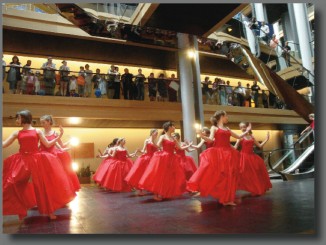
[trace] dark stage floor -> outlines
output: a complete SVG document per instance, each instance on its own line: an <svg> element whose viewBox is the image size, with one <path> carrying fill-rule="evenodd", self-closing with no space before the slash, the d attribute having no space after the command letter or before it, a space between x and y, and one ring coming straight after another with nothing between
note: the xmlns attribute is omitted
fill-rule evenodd
<svg viewBox="0 0 326 245"><path fill-rule="evenodd" d="M113 193L107 192L93 185L84 185L77 198L66 207L56 211L58 218L54 221L49 221L47 217L40 216L37 209L29 211L28 217L21 221L15 216L5 216L3 220L3 233L12 234L38 234L42 233L53 234L163 234L232 234L279 233L293 233L314 234L316 229L315 223L314 179L301 180L284 182L279 180L272 182L273 188L266 195L259 197L249 197L246 192L238 192L236 201L238 205L234 207L224 207L211 197L203 198L186 194L176 199L157 202L152 199L152 195L137 196L133 193Z"/></svg>

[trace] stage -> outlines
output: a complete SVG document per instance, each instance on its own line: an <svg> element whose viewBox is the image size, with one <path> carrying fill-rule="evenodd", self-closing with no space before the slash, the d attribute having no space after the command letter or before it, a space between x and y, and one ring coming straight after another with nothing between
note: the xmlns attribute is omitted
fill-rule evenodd
<svg viewBox="0 0 326 245"><path fill-rule="evenodd" d="M252 197L246 192L238 191L236 200L237 206L230 206L224 207L211 197L201 197L197 195L191 195L187 193L178 198L165 200L161 202L154 201L151 194L136 197L135 192L127 193L112 193L99 188L95 184L83 185L75 200L65 207L56 211L57 220L51 221L45 216L40 216L36 208L28 212L28 216L20 222L17 216L5 216L3 220L3 233L8 234L264 234L268 233L281 234L315 234L316 229L315 210L314 179L292 181L272 180L273 188L263 196L257 197Z"/></svg>

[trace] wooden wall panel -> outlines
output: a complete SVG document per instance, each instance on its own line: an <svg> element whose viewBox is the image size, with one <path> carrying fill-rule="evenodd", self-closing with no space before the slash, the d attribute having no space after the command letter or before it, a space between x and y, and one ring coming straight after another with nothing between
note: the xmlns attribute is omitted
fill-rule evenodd
<svg viewBox="0 0 326 245"><path fill-rule="evenodd" d="M95 157L94 152L94 143L81 143L77 146L72 148L72 157L76 159L77 158L93 158Z"/></svg>

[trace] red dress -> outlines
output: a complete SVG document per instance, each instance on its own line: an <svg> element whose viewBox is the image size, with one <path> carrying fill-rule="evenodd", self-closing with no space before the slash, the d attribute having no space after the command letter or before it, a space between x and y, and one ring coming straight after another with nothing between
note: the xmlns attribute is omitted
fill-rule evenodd
<svg viewBox="0 0 326 245"><path fill-rule="evenodd" d="M131 188L124 179L125 179L133 164L132 160L127 158L126 154L127 154L126 150L117 150L116 155L112 158L107 159L108 168L104 175L102 180L100 183L101 186L107 189L118 192L127 192L131 191Z"/></svg>
<svg viewBox="0 0 326 245"><path fill-rule="evenodd" d="M163 150L161 151L155 152L148 165L142 177L139 182L139 187L148 191L152 192L161 196L164 198L171 198L183 194L186 190L186 181L184 171L181 165L181 159L178 155L174 155L175 143L164 138L162 142Z"/></svg>
<svg viewBox="0 0 326 245"><path fill-rule="evenodd" d="M152 143L148 143L146 146L146 153L137 158L128 174L125 179L125 180L130 186L135 187L140 189L139 185L138 185L140 180L144 173L153 155L157 150L157 147Z"/></svg>
<svg viewBox="0 0 326 245"><path fill-rule="evenodd" d="M40 145L40 149L41 151L45 151L53 154L58 157L62 164L63 168L65 171L73 186L75 191L78 191L80 188L80 184L77 176L75 172L73 171L72 166L72 161L69 153L61 150L54 145L48 148L41 143ZM54 132L53 134L49 136L44 136L46 137L48 141L50 141L56 138L56 134Z"/></svg>
<svg viewBox="0 0 326 245"><path fill-rule="evenodd" d="M106 172L107 172L109 165L109 161L111 158L111 156L106 157L108 158L103 159L96 171L94 175L93 174L93 179L96 183L100 184L102 181L104 177Z"/></svg>
<svg viewBox="0 0 326 245"><path fill-rule="evenodd" d="M175 149L177 156L178 154L181 158L181 165L183 168L185 173L186 179L187 180L191 179L190 178L197 169L196 164L193 158L185 155L185 150L182 150L177 148Z"/></svg>
<svg viewBox="0 0 326 245"><path fill-rule="evenodd" d="M237 182L239 163L239 152L230 146L230 139L231 133L229 130L225 130L218 128L215 133L214 138L215 138L213 147L210 148L201 153L200 158L200 165L197 171L193 175L188 182L187 185L188 190L200 192L201 196L206 196L210 195L218 199L220 203L225 204L229 202L233 202L235 198L235 194L237 187Z"/></svg>
<svg viewBox="0 0 326 245"><path fill-rule="evenodd" d="M66 174L59 160L52 154L45 152L39 152L38 148L39 138L35 129L31 130L21 130L18 134L18 141L20 145L19 153L14 154L5 159L3 163L3 215L17 215L21 218L27 215L28 209L37 205L38 209L41 214L50 214L70 202L76 196L73 187Z"/></svg>
<svg viewBox="0 0 326 245"><path fill-rule="evenodd" d="M206 142L206 140L204 143L206 147L206 149L207 149L213 146L214 142L215 141L210 142Z"/></svg>
<svg viewBox="0 0 326 245"><path fill-rule="evenodd" d="M265 193L268 189L272 188L272 186L266 167L262 158L257 155L253 152L254 139L248 139L243 138L240 143L242 147L240 155L240 170L238 184L238 189L247 191L255 195L261 195Z"/></svg>

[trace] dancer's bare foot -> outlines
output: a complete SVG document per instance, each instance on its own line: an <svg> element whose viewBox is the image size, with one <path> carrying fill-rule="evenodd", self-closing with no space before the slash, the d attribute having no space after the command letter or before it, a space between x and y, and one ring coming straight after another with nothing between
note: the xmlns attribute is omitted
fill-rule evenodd
<svg viewBox="0 0 326 245"><path fill-rule="evenodd" d="M162 197L161 197L158 195L154 195L154 198L153 199L157 201L162 201Z"/></svg>
<svg viewBox="0 0 326 245"><path fill-rule="evenodd" d="M57 219L57 216L53 214L50 214L49 216L50 220L54 220Z"/></svg>
<svg viewBox="0 0 326 245"><path fill-rule="evenodd" d="M194 196L200 193L197 191L188 191L189 195Z"/></svg>
<svg viewBox="0 0 326 245"><path fill-rule="evenodd" d="M144 196L146 194L143 190L139 190L138 192L137 190L137 195L140 196Z"/></svg>
<svg viewBox="0 0 326 245"><path fill-rule="evenodd" d="M225 203L222 205L227 206L236 206L236 203L232 202L227 202L229 203Z"/></svg>

